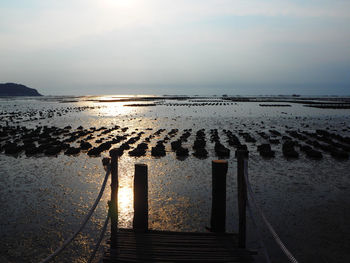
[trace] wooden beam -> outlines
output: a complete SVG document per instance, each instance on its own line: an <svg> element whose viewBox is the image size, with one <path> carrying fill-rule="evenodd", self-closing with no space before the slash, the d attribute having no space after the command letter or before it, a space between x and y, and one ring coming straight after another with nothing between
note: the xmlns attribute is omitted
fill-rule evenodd
<svg viewBox="0 0 350 263"><path fill-rule="evenodd" d="M146 164L135 164L134 185L134 210L133 229L141 231L148 231L148 170Z"/></svg>
<svg viewBox="0 0 350 263"><path fill-rule="evenodd" d="M244 150L238 150L236 151L237 161L237 175L238 199L239 221L239 228L238 247L241 248L245 248L246 246L246 211L247 193L246 184L244 174L247 167L248 155L248 151Z"/></svg>
<svg viewBox="0 0 350 263"><path fill-rule="evenodd" d="M211 232L225 232L226 228L226 176L228 168L228 163L224 160L213 160L212 163L212 199L211 222Z"/></svg>

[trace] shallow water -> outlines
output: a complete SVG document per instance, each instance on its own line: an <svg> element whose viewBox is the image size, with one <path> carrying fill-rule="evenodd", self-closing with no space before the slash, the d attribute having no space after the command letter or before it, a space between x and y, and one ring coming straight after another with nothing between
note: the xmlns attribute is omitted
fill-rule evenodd
<svg viewBox="0 0 350 263"><path fill-rule="evenodd" d="M261 157L255 147L265 141L255 132L275 129L284 135L286 130L314 131L321 128L346 136L350 134L350 110L330 110L305 107L300 104L290 103L291 107L261 107L256 102L238 102L215 106L167 106L170 101L159 101L159 105L150 107L123 107L136 102L120 102L102 103L88 100L101 98L90 98L45 97L40 98L0 99L1 112L21 112L22 119L15 118L7 124L25 126L31 128L44 125L62 128L69 125L74 129L81 125L85 128L117 125L130 128L125 133L145 131L140 141L161 128L167 130L151 140L150 146L154 146L157 140L162 139L173 127L180 130L166 145L168 153L162 158L153 158L149 150L144 157L136 158L124 153L119 162L120 187L119 192L119 222L121 227L131 227L133 214L132 191L134 163L147 163L149 172L149 228L185 231L204 231L210 223L211 193L211 160L215 159L214 146L209 139L209 129L218 129L221 142L231 150L227 187L227 231L237 231L236 166L233 147L228 147L223 129L232 130L243 143L244 139L238 135L239 130L248 132L257 139L257 143L247 143L250 152L249 167L250 180L258 202L286 245L300 262L346 262L350 260L350 213L349 178L350 160L338 161L325 152L322 160L311 160L298 150L300 158L296 160L288 160L283 157L280 144L271 146L276 152L276 157L268 160ZM105 173L100 160L109 154L106 150L98 157L90 157L84 152L76 156L67 156L62 153L55 157L38 156L28 157L23 153L13 157L0 152L0 196L1 200L0 229L2 240L0 262L38 262L60 245L76 228L96 198ZM81 235L57 258L57 262L86 262L106 216L110 190L108 186L93 217ZM196 131L205 128L209 157L203 161L191 156ZM191 135L183 146L190 149L190 156L184 160L178 160L170 147L170 143L182 134L184 129L192 129ZM287 262L259 219L267 247L273 262ZM33 110L47 111L72 108L60 116L55 112L52 117L31 121L23 113ZM251 221L248 217L248 246L261 252ZM61 103L63 100L78 100L73 103ZM5 125L8 120L3 118L0 124ZM91 107L81 111L76 107ZM112 135L118 135L121 131L112 131ZM184 101L171 101L171 103L184 103ZM260 254L257 260L263 260Z"/></svg>

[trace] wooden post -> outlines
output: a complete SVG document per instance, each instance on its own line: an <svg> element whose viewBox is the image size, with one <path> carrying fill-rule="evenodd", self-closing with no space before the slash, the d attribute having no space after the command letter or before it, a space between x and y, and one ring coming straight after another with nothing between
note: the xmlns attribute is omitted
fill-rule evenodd
<svg viewBox="0 0 350 263"><path fill-rule="evenodd" d="M228 163L224 160L212 160L212 199L211 222L211 232L225 232L226 228L226 176L228 168Z"/></svg>
<svg viewBox="0 0 350 263"><path fill-rule="evenodd" d="M148 172L146 164L135 164L134 185L134 210L133 229L141 231L148 231Z"/></svg>
<svg viewBox="0 0 350 263"><path fill-rule="evenodd" d="M244 150L238 150L236 151L237 163L237 176L238 198L239 221L239 231L238 244L239 248L245 248L246 246L246 211L247 193L246 184L244 174L246 172L248 172L244 170L247 169L248 151Z"/></svg>
<svg viewBox="0 0 350 263"><path fill-rule="evenodd" d="M109 204L109 208L111 221L111 249L116 249L117 247L117 242L118 220L118 155L114 152L110 151L111 161L111 200Z"/></svg>

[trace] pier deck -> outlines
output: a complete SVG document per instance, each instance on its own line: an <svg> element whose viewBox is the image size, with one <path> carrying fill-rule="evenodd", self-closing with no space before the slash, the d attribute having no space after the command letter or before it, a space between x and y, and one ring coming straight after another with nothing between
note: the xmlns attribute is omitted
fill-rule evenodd
<svg viewBox="0 0 350 263"><path fill-rule="evenodd" d="M117 237L118 239L116 250L111 251L110 248L104 253L103 263L124 262L214 262L253 262L252 252L247 250L238 248L237 235L225 233L196 233L180 232L158 231L151 230L144 232L137 232L131 229L119 229Z"/></svg>

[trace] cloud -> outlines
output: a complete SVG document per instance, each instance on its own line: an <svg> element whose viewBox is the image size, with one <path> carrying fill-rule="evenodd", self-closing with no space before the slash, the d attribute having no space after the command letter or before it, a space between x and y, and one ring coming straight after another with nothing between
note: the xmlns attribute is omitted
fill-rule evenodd
<svg viewBox="0 0 350 263"><path fill-rule="evenodd" d="M0 10L2 14L1 28L6 28L5 33L2 29L2 48L5 43L9 44L20 43L32 48L50 45L68 43L90 35L98 35L125 28L130 29L141 27L145 28L171 25L176 24L185 24L223 16L258 16L277 17L281 16L325 18L350 18L350 1L317 1L317 3L307 5L298 3L294 1L280 1L272 0L268 1L218 0L180 0L176 1L168 0L98 0L48 0L41 4L37 4L30 8L26 6L22 9L20 4L8 6L0 6Z"/></svg>
<svg viewBox="0 0 350 263"><path fill-rule="evenodd" d="M28 2L14 0L9 4L0 3L0 12L3 14L0 19L0 80L21 80L43 86L48 85L64 86L74 83L81 86L101 83L126 85L132 83L160 84L164 83L173 84L186 83L194 85L219 83L223 84L238 83L290 83L301 82L310 83L333 82L340 79L343 83L350 83L344 76L345 68L350 60L350 33L348 29L350 22L350 2L333 0L305 1L294 1L188 0L62 0L32 1ZM332 65L336 72L329 69L328 65Z"/></svg>

